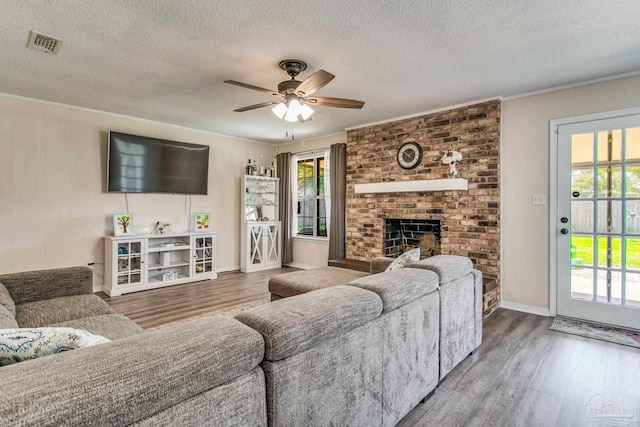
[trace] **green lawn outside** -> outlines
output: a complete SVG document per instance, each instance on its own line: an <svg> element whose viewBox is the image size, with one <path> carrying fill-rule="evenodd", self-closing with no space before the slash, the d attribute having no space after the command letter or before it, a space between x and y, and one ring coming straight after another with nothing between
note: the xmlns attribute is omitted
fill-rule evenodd
<svg viewBox="0 0 640 427"><path fill-rule="evenodd" d="M596 261L593 256L592 238L589 236L580 236L572 235L571 240L572 244L576 246L576 253L575 257L581 259L583 264L591 264ZM626 263L626 268L640 268L640 238L627 238L626 243L626 250L627 254ZM612 238L612 266L616 267L620 267L621 263L620 256L620 238ZM601 266L606 266L606 250L607 238L601 236L598 240L598 264Z"/></svg>

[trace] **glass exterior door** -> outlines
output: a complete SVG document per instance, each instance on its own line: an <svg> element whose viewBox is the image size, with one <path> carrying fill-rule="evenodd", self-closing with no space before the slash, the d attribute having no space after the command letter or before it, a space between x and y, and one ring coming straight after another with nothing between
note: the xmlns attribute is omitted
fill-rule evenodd
<svg viewBox="0 0 640 427"><path fill-rule="evenodd" d="M591 321L640 329L640 116L625 117L558 126L558 186L557 251L558 257L557 314Z"/></svg>

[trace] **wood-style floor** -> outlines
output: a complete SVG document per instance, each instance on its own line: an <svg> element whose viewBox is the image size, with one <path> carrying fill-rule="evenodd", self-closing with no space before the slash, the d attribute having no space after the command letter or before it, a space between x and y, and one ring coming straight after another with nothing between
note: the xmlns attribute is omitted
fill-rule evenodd
<svg viewBox="0 0 640 427"><path fill-rule="evenodd" d="M451 372L426 403L418 406L400 422L398 426L579 426L640 425L640 349L600 341L548 330L553 319L504 309L499 309L483 322L483 341L480 352L467 358ZM631 417L625 418L611 413L616 407Z"/></svg>
<svg viewBox="0 0 640 427"><path fill-rule="evenodd" d="M128 317L145 329L151 328L239 305L259 300L268 301L270 297L267 284L270 277L287 272L297 271L297 269L285 267L251 273L231 272L219 273L217 279L173 286L128 294L110 298L105 293L98 293L114 310Z"/></svg>
<svg viewBox="0 0 640 427"><path fill-rule="evenodd" d="M620 425L640 426L640 349L579 337L549 330L552 319L503 309L499 309L484 321L483 340L480 352L466 359L448 375L429 400L413 409L398 425L403 427L416 426L454 427L459 426L592 426ZM267 281L273 275L295 270L284 268L248 274L236 272L220 274L217 280L164 288L111 298L100 294L115 310L131 318L143 327L148 328L249 302L269 299Z"/></svg>

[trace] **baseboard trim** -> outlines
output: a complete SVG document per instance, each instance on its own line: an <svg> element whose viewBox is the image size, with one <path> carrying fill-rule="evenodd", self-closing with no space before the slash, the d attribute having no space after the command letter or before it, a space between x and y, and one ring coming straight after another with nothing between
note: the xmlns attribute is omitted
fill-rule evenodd
<svg viewBox="0 0 640 427"><path fill-rule="evenodd" d="M304 270L310 269L317 268L319 267L314 265L310 265L295 263L290 263L283 266L301 269L306 269Z"/></svg>
<svg viewBox="0 0 640 427"><path fill-rule="evenodd" d="M548 317L550 316L550 312L549 308L542 307L523 304L506 301L502 300L499 307L512 310L522 312L543 316Z"/></svg>
<svg viewBox="0 0 640 427"><path fill-rule="evenodd" d="M103 286L102 284L94 284L93 287L93 293L102 292Z"/></svg>
<svg viewBox="0 0 640 427"><path fill-rule="evenodd" d="M240 270L240 266L239 265L237 266L232 266L226 267L216 268L216 273L228 272L233 271L238 271Z"/></svg>

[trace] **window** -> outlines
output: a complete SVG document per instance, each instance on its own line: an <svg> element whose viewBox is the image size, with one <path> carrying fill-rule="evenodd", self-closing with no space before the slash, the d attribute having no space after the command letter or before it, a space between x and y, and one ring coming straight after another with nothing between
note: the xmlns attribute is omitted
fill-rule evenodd
<svg viewBox="0 0 640 427"><path fill-rule="evenodd" d="M300 236L321 237L327 237L327 223L325 189L325 157L322 155L313 157L301 158L297 159L297 226L296 235Z"/></svg>

